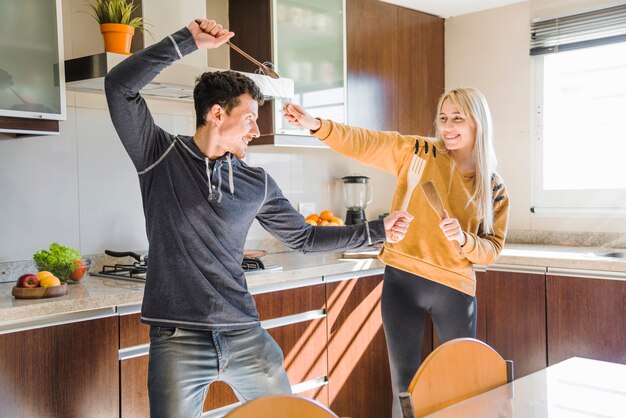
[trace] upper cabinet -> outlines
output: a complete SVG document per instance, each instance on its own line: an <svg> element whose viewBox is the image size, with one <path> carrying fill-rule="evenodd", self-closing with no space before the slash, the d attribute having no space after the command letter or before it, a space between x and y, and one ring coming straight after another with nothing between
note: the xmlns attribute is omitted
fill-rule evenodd
<svg viewBox="0 0 626 418"><path fill-rule="evenodd" d="M231 0L229 4L229 26L236 34L232 42L262 62L271 62L282 76L294 80L294 97L292 101L303 106L317 116L342 122L346 120L345 11L345 0L321 0L314 2L302 0ZM310 136L307 130L293 128L284 120L281 109L287 102L283 100L276 100L268 103L260 109L261 138L250 143L301 146L324 146L322 142ZM231 51L231 69L252 72L256 70L255 66L235 52Z"/></svg>
<svg viewBox="0 0 626 418"><path fill-rule="evenodd" d="M259 60L275 63L281 74L295 81L295 102L303 104L313 115L372 129L398 131L404 134L434 135L435 103L444 90L444 19L377 0L320 0L315 2L302 0L229 0L229 26L236 34L232 41ZM282 102L272 102L260 108L259 123L263 136L250 144L299 145L325 145L309 136L308 132L295 130L286 124L281 114ZM255 66L231 50L231 67L238 70L255 71Z"/></svg>
<svg viewBox="0 0 626 418"><path fill-rule="evenodd" d="M417 134L433 137L436 105L438 98L444 91L444 19L439 17L376 0L346 0L347 42L347 95L348 123L369 129L397 131L403 134Z"/></svg>
<svg viewBox="0 0 626 418"><path fill-rule="evenodd" d="M58 134L58 120L66 120L66 112L64 74L63 59L63 49L61 15L61 0L3 0L0 4L0 16L4 17L0 30L0 115L0 132L32 134Z"/></svg>

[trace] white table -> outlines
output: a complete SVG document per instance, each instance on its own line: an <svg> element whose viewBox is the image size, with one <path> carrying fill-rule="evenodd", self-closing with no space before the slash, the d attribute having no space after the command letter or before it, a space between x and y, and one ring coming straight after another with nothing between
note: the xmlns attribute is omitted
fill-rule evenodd
<svg viewBox="0 0 626 418"><path fill-rule="evenodd" d="M510 383L446 408L428 416L434 418L510 418L580 418L584 417L605 418L626 418L626 365L574 357L516 380Z"/></svg>

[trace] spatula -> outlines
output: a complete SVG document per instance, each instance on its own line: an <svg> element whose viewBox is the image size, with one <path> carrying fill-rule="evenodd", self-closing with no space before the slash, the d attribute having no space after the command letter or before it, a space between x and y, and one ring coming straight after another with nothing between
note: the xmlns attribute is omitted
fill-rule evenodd
<svg viewBox="0 0 626 418"><path fill-rule="evenodd" d="M432 181L426 181L421 183L421 187L430 205L435 212L439 217L442 220L446 218L446 216L443 203L441 199L435 186ZM466 258L462 250L458 241L453 240L450 241L455 248L458 254L459 258Z"/></svg>

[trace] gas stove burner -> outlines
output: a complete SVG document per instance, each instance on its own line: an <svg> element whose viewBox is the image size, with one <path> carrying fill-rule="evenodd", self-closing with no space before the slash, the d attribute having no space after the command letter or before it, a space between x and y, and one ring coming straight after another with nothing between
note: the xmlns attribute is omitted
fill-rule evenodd
<svg viewBox="0 0 626 418"><path fill-rule="evenodd" d="M104 250L107 255L115 257L125 257L129 256L137 260L131 264L126 264L104 265L99 273L92 273L92 275L109 278L144 282L146 278L148 256L130 252L119 252ZM271 265L265 265L258 257L244 257L241 264L246 275L250 275L273 271L282 270L282 267Z"/></svg>
<svg viewBox="0 0 626 418"><path fill-rule="evenodd" d="M253 257L244 257L242 263L242 269L243 267L244 271L259 270L265 269L265 267L263 263L259 258Z"/></svg>

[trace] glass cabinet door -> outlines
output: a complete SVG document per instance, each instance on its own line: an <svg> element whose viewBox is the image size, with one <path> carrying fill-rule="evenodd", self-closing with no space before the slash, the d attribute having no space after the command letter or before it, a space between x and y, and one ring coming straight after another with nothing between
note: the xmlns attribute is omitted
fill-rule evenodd
<svg viewBox="0 0 626 418"><path fill-rule="evenodd" d="M65 99L63 53L60 0L0 0L0 115L5 116L48 119L65 119Z"/></svg>
<svg viewBox="0 0 626 418"><path fill-rule="evenodd" d="M346 118L345 99L346 95L345 86L346 75L345 66L345 0L339 0L274 0L272 13L274 26L273 49L274 64L276 64L281 75L294 80L295 94L293 102L301 105L313 115L344 123ZM308 131L294 128L286 122L282 115L282 108L286 101L277 99L275 109L275 126L277 134L309 135Z"/></svg>

